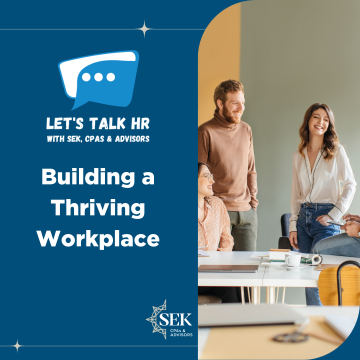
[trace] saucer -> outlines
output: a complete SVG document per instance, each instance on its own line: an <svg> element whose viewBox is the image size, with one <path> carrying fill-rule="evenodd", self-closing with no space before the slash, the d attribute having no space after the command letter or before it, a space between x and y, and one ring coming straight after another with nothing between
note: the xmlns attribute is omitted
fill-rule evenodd
<svg viewBox="0 0 360 360"><path fill-rule="evenodd" d="M289 266L285 264L281 266L285 267L287 270L292 271L298 271L307 267L308 267L308 264L302 264L299 266Z"/></svg>

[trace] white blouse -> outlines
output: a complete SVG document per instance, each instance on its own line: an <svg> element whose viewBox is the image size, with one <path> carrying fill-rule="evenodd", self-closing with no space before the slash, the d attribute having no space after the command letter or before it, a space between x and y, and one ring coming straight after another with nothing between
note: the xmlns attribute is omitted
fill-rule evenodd
<svg viewBox="0 0 360 360"><path fill-rule="evenodd" d="M320 150L315 161L312 172L311 171L309 159L307 153L307 149L304 150L305 160L301 155L297 149L293 155L293 172L291 202L291 214L289 232L296 231L296 226L301 204L306 203L330 203L336 205L328 214L333 220L338 221L346 212L349 208L353 199L357 185L347 156L343 146L338 145L334 156L331 160L326 161L323 156L323 150Z"/></svg>

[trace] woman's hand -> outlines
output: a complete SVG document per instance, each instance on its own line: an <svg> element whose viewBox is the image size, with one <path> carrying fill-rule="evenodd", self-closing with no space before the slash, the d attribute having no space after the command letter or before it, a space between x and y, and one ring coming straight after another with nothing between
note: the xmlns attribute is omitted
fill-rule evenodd
<svg viewBox="0 0 360 360"><path fill-rule="evenodd" d="M290 242L293 248L294 247L295 249L299 249L297 241L297 232L295 231L291 232L290 231L289 238Z"/></svg>
<svg viewBox="0 0 360 360"><path fill-rule="evenodd" d="M343 219L346 221L353 221L360 222L360 216L356 215L354 215L349 213L345 215L344 214Z"/></svg>
<svg viewBox="0 0 360 360"><path fill-rule="evenodd" d="M360 237L359 235L360 229L360 225L358 222L352 221L348 221L339 229L345 230L348 236L353 237Z"/></svg>
<svg viewBox="0 0 360 360"><path fill-rule="evenodd" d="M330 216L326 215L321 215L323 216L319 216L316 220L317 221L322 225L325 226L327 226L332 225L328 223L328 221L333 220Z"/></svg>

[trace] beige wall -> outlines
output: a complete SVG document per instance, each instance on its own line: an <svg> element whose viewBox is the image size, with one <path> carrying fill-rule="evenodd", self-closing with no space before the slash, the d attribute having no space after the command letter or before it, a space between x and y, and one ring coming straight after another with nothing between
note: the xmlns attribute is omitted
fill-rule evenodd
<svg viewBox="0 0 360 360"><path fill-rule="evenodd" d="M200 125L212 118L215 107L213 100L213 95L215 87L222 81L229 79L234 79L239 80L240 76L240 13L241 9L240 4L236 4L223 11L213 19L203 34L199 48L198 69L198 124Z"/></svg>

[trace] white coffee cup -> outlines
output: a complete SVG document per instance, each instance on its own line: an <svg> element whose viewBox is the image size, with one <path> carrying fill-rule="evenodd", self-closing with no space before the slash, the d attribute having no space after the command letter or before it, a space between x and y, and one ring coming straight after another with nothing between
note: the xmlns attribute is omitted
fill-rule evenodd
<svg viewBox="0 0 360 360"><path fill-rule="evenodd" d="M294 267L296 267L300 266L301 260L301 254L285 254L285 261L286 265Z"/></svg>

